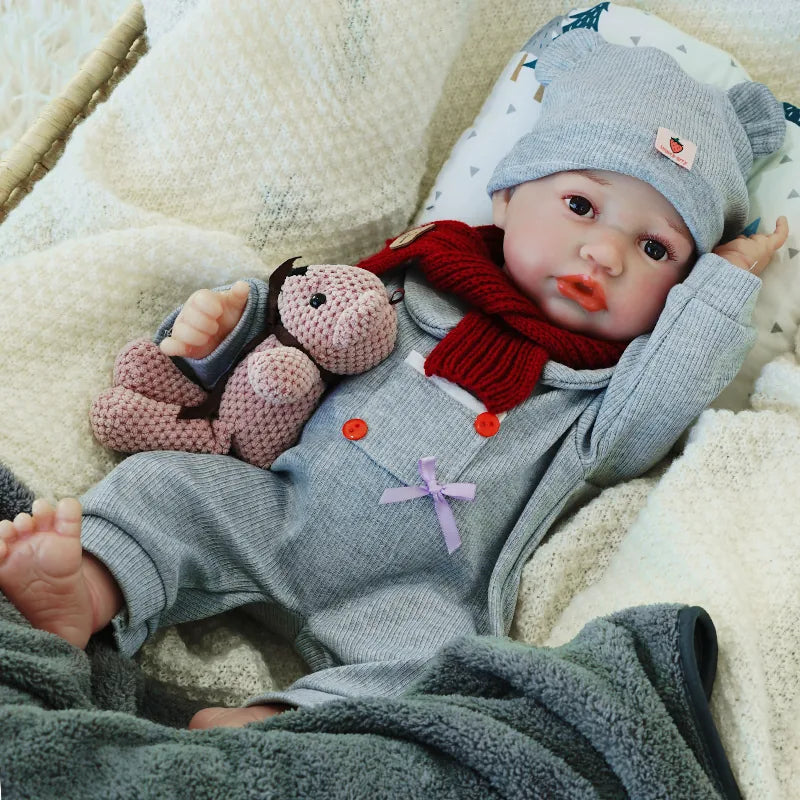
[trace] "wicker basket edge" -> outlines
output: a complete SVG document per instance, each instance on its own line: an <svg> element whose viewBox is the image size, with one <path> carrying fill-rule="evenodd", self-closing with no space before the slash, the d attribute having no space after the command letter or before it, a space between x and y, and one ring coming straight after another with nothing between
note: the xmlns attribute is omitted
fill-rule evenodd
<svg viewBox="0 0 800 800"><path fill-rule="evenodd" d="M78 72L61 92L48 103L35 122L0 160L0 222L56 163L76 125L90 114L97 104L107 99L113 89L132 69L147 49L144 13L140 0L134 0L98 45L82 64Z"/></svg>

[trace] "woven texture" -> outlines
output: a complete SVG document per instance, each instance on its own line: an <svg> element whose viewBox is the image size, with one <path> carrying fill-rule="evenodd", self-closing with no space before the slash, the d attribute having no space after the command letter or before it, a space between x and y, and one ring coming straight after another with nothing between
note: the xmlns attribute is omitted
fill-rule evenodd
<svg viewBox="0 0 800 800"><path fill-rule="evenodd" d="M13 209L40 178L57 163L74 128L93 111L97 104L105 100L123 77L130 72L146 49L144 33L145 26L142 5L134 1L81 66L77 73L67 84L43 109L36 120L0 161L0 222ZM83 7L71 12L73 16L87 10ZM42 47L42 43L37 41L31 45L35 48ZM47 13L39 6L39 14Z"/></svg>

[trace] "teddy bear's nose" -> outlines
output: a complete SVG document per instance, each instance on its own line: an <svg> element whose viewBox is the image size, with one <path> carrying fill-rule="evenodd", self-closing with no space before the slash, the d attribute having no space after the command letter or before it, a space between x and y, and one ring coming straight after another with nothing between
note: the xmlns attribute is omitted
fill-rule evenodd
<svg viewBox="0 0 800 800"><path fill-rule="evenodd" d="M310 297L309 304L314 308L318 308L326 302L326 295L323 293L316 293Z"/></svg>

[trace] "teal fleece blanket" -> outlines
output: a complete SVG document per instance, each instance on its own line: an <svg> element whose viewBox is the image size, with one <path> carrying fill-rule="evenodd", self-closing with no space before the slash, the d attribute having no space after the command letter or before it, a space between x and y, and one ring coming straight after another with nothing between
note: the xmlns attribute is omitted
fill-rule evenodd
<svg viewBox="0 0 800 800"><path fill-rule="evenodd" d="M18 513L30 511L33 503L33 493L23 484L14 475L4 464L0 463L0 520L13 519Z"/></svg>
<svg viewBox="0 0 800 800"><path fill-rule="evenodd" d="M660 798L739 798L739 794L709 712L708 701L716 666L716 637L709 615L697 607L666 605L631 609L589 623L574 640L556 649L536 648L505 639L482 637L458 639L443 649L420 680L401 697L340 700L311 709L294 710L241 729L182 730L196 708L174 690L148 679L133 660L121 658L108 637L95 636L84 653L53 635L32 628L0 594L0 786L3 798L65 799L155 798L393 798Z"/></svg>

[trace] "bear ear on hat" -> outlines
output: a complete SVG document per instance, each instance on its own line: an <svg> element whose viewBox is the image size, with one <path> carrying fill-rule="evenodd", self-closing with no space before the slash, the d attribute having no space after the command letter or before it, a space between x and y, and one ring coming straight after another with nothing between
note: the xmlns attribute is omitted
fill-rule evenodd
<svg viewBox="0 0 800 800"><path fill-rule="evenodd" d="M769 155L779 149L783 144L786 128L782 106L766 86L757 82L747 81L735 85L728 90L727 95L746 134L750 143L754 157Z"/></svg>
<svg viewBox="0 0 800 800"><path fill-rule="evenodd" d="M523 51L534 56L538 59L539 55L550 46L554 38L560 36L562 32L562 23L565 18L563 15L558 15L552 19L536 32L532 36L522 48Z"/></svg>
<svg viewBox="0 0 800 800"><path fill-rule="evenodd" d="M548 85L561 74L569 71L579 64L589 55L606 43L602 36L595 31L584 28L575 28L562 34L545 46L538 58L535 68L536 80L543 85Z"/></svg>

